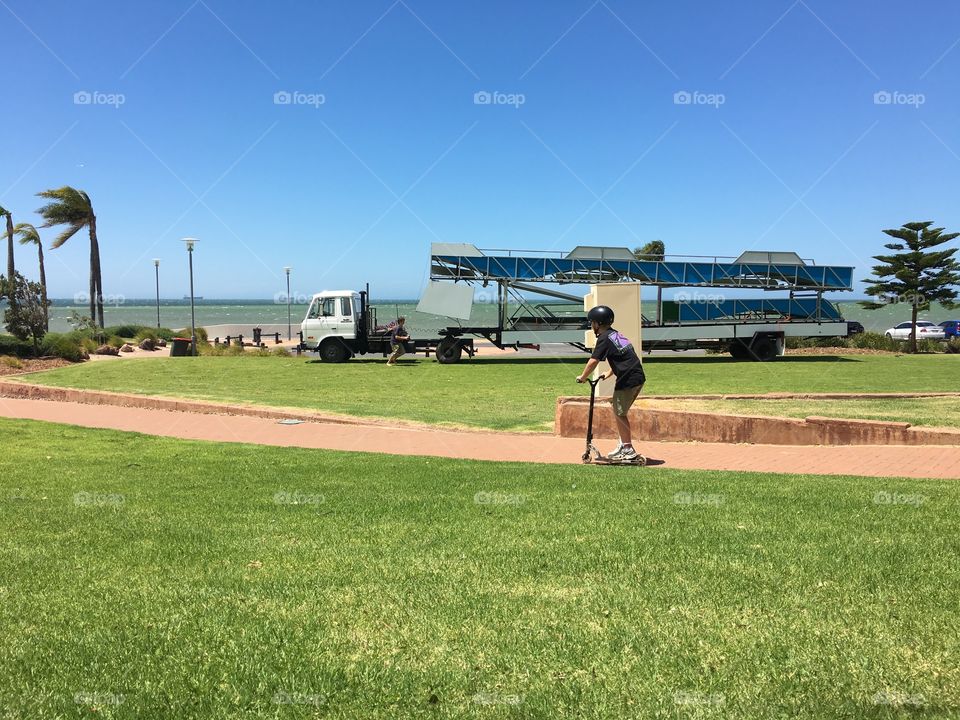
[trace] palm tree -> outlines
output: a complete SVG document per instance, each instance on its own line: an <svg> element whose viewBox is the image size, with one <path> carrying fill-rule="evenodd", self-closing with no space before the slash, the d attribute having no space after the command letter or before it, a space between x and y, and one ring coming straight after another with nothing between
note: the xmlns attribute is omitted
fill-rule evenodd
<svg viewBox="0 0 960 720"><path fill-rule="evenodd" d="M55 239L51 245L52 250L59 248L84 227L88 229L90 244L90 309L91 321L95 326L104 327L104 320L101 271L99 249L96 232L96 219L90 198L86 192L67 186L49 190L38 193L39 197L47 198L52 201L36 211L45 221L42 228L64 225L68 226Z"/></svg>
<svg viewBox="0 0 960 720"><path fill-rule="evenodd" d="M26 223L19 223L14 228L14 233L19 236L20 245L35 244L38 252L39 270L42 300L46 318L45 329L49 331L49 317L47 289L45 275L45 269L42 244L38 231L33 225Z"/></svg>
<svg viewBox="0 0 960 720"><path fill-rule="evenodd" d="M4 216L6 220L7 248L7 276L13 283L15 280L15 269L14 246L13 240L14 228L12 218L12 214L0 205L0 216ZM13 303L13 291L11 290L10 302Z"/></svg>

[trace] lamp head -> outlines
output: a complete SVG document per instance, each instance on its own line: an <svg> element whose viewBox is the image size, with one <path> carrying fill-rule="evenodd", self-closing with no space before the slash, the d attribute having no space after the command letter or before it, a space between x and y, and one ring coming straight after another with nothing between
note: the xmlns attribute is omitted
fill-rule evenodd
<svg viewBox="0 0 960 720"><path fill-rule="evenodd" d="M188 251L191 252L193 251L195 244L199 241L195 238L191 238L182 238L182 240L186 245Z"/></svg>

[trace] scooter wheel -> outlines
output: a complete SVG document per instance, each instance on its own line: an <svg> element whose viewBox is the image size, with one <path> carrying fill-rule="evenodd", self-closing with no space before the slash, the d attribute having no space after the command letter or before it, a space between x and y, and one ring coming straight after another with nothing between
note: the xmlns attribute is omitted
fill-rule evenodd
<svg viewBox="0 0 960 720"><path fill-rule="evenodd" d="M589 452L585 452L582 456L582 462L585 464L589 464L591 461L591 455Z"/></svg>

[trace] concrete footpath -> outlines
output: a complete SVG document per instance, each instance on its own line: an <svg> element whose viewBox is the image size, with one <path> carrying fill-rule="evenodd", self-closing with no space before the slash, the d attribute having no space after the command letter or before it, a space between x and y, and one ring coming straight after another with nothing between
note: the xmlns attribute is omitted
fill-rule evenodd
<svg viewBox="0 0 960 720"><path fill-rule="evenodd" d="M560 464L579 464L585 441L544 434L520 434L485 432L450 431L424 427L395 426L379 421L367 423L354 417L350 424L334 421L311 421L286 425L276 418L77 403L65 401L0 397L0 417L38 420L95 428L105 428L177 438L281 446L486 460ZM656 472L657 468L730 470L781 473L953 479L960 478L960 452L957 447L739 445L704 443L665 443L637 441L638 450L659 463L647 468L597 468L597 472ZM613 443L606 441L601 449L608 450Z"/></svg>

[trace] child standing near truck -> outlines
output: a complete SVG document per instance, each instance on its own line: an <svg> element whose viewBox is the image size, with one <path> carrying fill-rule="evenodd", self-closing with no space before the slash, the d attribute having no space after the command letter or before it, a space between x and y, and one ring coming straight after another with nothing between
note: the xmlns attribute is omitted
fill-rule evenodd
<svg viewBox="0 0 960 720"><path fill-rule="evenodd" d="M608 361L617 380L612 400L612 404L620 441L619 445L606 459L616 462L630 462L639 457L632 444L632 436L628 413L646 381L641 361L631 342L612 327L614 320L614 311L606 306L597 306L589 311L588 318L597 340L592 354L580 376L576 379L578 383L583 383L602 361Z"/></svg>
<svg viewBox="0 0 960 720"><path fill-rule="evenodd" d="M394 329L391 336L391 345L392 353L386 364L388 367L396 365L396 361L405 353L404 343L409 340L409 336L405 328L405 316L400 316L397 320L397 324Z"/></svg>

